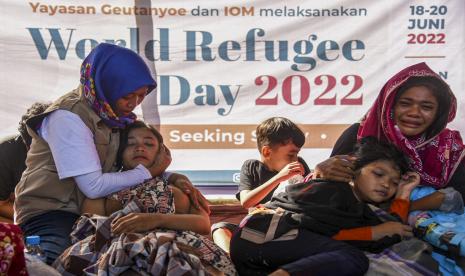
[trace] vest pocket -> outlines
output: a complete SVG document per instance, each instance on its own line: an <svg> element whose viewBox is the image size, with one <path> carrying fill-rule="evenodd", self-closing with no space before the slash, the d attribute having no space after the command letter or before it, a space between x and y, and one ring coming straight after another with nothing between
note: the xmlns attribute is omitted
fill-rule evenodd
<svg viewBox="0 0 465 276"><path fill-rule="evenodd" d="M105 135L104 131L98 129L94 135L94 141L100 161L100 162L103 167L103 163L106 156L108 152L108 148L110 144L110 135Z"/></svg>
<svg viewBox="0 0 465 276"><path fill-rule="evenodd" d="M95 138L94 139L95 144L102 145L106 145L110 144L110 135L105 135L105 133L101 133L104 131L98 131L98 129L94 135Z"/></svg>
<svg viewBox="0 0 465 276"><path fill-rule="evenodd" d="M94 140L95 144L102 168L103 172L107 172L111 171L113 167L115 162L119 144L119 132L114 133L102 130L97 130L94 136Z"/></svg>

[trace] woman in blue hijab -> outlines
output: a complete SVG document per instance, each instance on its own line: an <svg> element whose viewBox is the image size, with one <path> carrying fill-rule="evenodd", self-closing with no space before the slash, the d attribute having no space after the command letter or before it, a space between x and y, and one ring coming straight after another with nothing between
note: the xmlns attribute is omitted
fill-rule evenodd
<svg viewBox="0 0 465 276"><path fill-rule="evenodd" d="M131 50L110 44L102 43L92 50L82 63L80 82L78 88L63 96L56 101L42 114L27 121L28 131L33 139L26 161L27 168L15 190L15 222L20 225L25 235L40 235L41 245L47 258L47 263L52 263L70 244L69 234L75 221L80 215L84 198L99 198L133 186L160 173L158 164L165 160L159 160L147 168L141 165L129 171L117 172L116 159L119 145L120 131L136 120L136 115L132 112L157 85L149 69L141 57ZM161 159L170 157L166 153ZM176 174L174 178L184 178ZM191 190L196 192L192 186Z"/></svg>
<svg viewBox="0 0 465 276"><path fill-rule="evenodd" d="M83 93L87 102L103 121L110 127L122 128L126 125L133 122L137 116L131 112L144 98L149 93L156 87L156 83L152 77L150 71L145 63L139 56L129 49L123 48L111 44L101 43L86 58L81 67L81 84L83 87Z"/></svg>

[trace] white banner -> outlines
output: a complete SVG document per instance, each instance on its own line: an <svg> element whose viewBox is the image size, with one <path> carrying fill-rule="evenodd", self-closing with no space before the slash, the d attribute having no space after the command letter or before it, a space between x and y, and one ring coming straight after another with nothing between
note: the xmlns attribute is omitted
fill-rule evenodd
<svg viewBox="0 0 465 276"><path fill-rule="evenodd" d="M328 156L330 149L342 130L359 119L369 108L386 80L404 67L424 61L448 82L458 99L458 115L451 127L458 129L464 134L465 116L464 108L465 102L465 31L465 2L461 0L406 1L402 0L382 1L197 1L9 1L1 0L1 74L0 91L4 104L0 112L2 125L0 135L14 134L21 114L35 101L50 101L78 86L80 62L100 42L116 43L138 52L150 65L159 83L158 90L145 100L139 113L148 122L161 125L161 130L174 155L172 169L186 171L237 171L245 159L260 157L255 145L254 128L260 121L273 116L284 116L299 124L307 135L307 141L301 155L311 167Z"/></svg>

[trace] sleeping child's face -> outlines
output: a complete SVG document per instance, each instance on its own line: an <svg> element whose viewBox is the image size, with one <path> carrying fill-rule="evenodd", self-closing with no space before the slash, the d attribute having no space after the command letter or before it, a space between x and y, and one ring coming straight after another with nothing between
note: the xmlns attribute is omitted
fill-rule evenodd
<svg viewBox="0 0 465 276"><path fill-rule="evenodd" d="M128 169L132 169L141 164L148 168L152 166L155 162L159 151L159 143L157 139L153 133L149 129L145 128L136 128L129 131L127 145L123 153L123 163L124 167Z"/></svg>
<svg viewBox="0 0 465 276"><path fill-rule="evenodd" d="M393 162L385 160L378 160L368 164L361 168L359 172L356 175L354 182L354 191L358 198L364 202L379 203L389 200L396 192L401 177L399 169Z"/></svg>

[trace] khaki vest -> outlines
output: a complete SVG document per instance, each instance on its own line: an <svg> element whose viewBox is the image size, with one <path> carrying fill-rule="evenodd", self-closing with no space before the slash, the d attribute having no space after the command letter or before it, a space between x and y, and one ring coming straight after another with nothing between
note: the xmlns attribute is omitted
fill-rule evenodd
<svg viewBox="0 0 465 276"><path fill-rule="evenodd" d="M49 145L35 131L45 116L58 109L68 110L78 115L93 134L96 148L100 159L103 173L113 171L116 159L119 142L119 131L106 126L99 116L91 109L80 92L81 87L61 97L46 110L43 114L33 117L27 121L28 129L29 134L33 137L31 146L27 156L26 162L27 168L23 174L22 177L15 190L15 222L19 224L26 222L30 218L49 211L57 210L66 211L80 215L81 206L85 197L76 185L74 178L71 177L60 180L56 168Z"/></svg>

